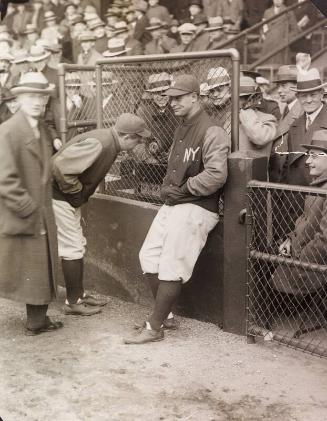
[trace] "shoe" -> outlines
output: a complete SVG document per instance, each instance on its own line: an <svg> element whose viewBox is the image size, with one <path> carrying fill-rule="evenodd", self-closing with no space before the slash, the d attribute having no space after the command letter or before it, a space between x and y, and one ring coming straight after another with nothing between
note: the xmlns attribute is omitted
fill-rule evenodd
<svg viewBox="0 0 327 421"><path fill-rule="evenodd" d="M90 294L86 294L81 298L82 302L88 305L92 306L96 306L101 307L106 305L107 303L108 305L108 300L103 298L96 297Z"/></svg>
<svg viewBox="0 0 327 421"><path fill-rule="evenodd" d="M158 330L142 328L140 332L135 335L134 335L129 338L124 338L123 341L126 344L144 344L149 342L153 342L160 341L164 339L164 332L162 328Z"/></svg>
<svg viewBox="0 0 327 421"><path fill-rule="evenodd" d="M46 318L46 322L44 326L40 328L36 329L30 329L26 327L25 330L25 335L28 336L34 336L47 332L52 332L59 329L63 327L63 323L59 321L52 321L47 315Z"/></svg>
<svg viewBox="0 0 327 421"><path fill-rule="evenodd" d="M164 330L177 330L179 327L179 323L175 318L171 318L169 319L165 319L162 326ZM143 322L143 324L138 323L134 323L134 329L138 330L142 329L146 327L146 322Z"/></svg>
<svg viewBox="0 0 327 421"><path fill-rule="evenodd" d="M100 313L101 309L98 307L89 307L84 303L80 303L76 304L65 304L64 309L64 313L67 315L72 315L89 316Z"/></svg>

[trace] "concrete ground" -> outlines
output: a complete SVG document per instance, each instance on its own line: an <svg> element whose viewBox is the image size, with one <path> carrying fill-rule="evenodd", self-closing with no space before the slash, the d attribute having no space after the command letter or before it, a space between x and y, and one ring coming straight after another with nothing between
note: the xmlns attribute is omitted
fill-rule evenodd
<svg viewBox="0 0 327 421"><path fill-rule="evenodd" d="M33 337L23 336L24 306L0 299L1 345L0 357L1 361L0 416L4 421L158 421L251 421L327 421L327 367L326 360L284 347L272 342L249 345L244 338L223 332L214 325L180 317L180 330L167 333L165 341L139 346L122 344L122 337L130 333L133 322L143 320L148 309L137 305L111 298L101 314L91 317L64 316L61 311L62 302L51 306L50 315L64 321L65 326L62 330Z"/></svg>

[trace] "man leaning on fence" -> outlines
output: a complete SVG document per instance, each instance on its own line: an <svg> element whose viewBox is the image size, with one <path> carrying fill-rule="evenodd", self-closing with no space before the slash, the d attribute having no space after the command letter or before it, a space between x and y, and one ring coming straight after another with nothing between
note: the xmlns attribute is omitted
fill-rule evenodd
<svg viewBox="0 0 327 421"><path fill-rule="evenodd" d="M123 341L128 344L139 344L162 340L164 336L163 327L175 327L172 319L165 320L171 315L172 307L180 294L182 286L190 279L197 259L206 242L208 234L218 223L218 204L221 191L227 176L227 157L230 150L230 140L225 131L221 128L201 109L199 101L199 83L194 76L186 74L177 76L165 94L170 97L171 105L176 116L182 118L175 132L174 139L170 152L167 171L162 187L162 197L165 202L158 212L150 228L139 254L142 269L149 282L155 301L154 310L137 334Z"/></svg>
<svg viewBox="0 0 327 421"><path fill-rule="evenodd" d="M105 305L107 301L84 293L83 282L83 261L86 243L81 226L81 207L95 191L98 185L104 178L120 151L130 151L152 133L146 129L144 121L136 115L127 113L119 116L113 128L93 130L76 136L63 146L53 158L53 175L54 179L53 192L53 206L57 223L59 256L62 260L62 266L66 287L67 297L65 307L65 313L86 316L92 315L100 312L100 306Z"/></svg>

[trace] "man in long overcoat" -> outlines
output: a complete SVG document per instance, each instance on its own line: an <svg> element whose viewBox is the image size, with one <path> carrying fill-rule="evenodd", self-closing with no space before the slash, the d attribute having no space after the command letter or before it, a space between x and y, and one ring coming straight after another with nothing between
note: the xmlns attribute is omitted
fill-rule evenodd
<svg viewBox="0 0 327 421"><path fill-rule="evenodd" d="M20 110L0 126L0 136L0 297L26 303L27 318L26 333L32 335L55 330L62 327L62 323L52 321L46 316L48 305L56 296L57 250L56 229L51 200L51 182L50 159L52 152L52 143L47 129L41 119L49 95L54 89L42 74L37 72L29 72L22 76L17 86L12 91L20 105Z"/></svg>

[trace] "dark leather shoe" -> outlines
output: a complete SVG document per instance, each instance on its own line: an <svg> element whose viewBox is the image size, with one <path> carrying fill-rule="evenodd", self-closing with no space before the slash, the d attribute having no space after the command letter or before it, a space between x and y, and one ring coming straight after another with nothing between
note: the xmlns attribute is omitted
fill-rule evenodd
<svg viewBox="0 0 327 421"><path fill-rule="evenodd" d="M108 300L103 298L96 297L90 294L87 294L83 296L82 301L84 303L91 306L96 306L100 307L105 306L108 302Z"/></svg>
<svg viewBox="0 0 327 421"><path fill-rule="evenodd" d="M164 330L177 330L179 327L179 323L175 318L171 318L169 319L165 319L162 326ZM134 329L138 330L146 327L146 322L141 323L143 324L138 323L134 323Z"/></svg>
<svg viewBox="0 0 327 421"><path fill-rule="evenodd" d="M124 338L123 341L126 344L144 344L146 343L160 341L164 339L164 332L162 328L159 330L149 329L143 328L140 332L128 338Z"/></svg>
<svg viewBox="0 0 327 421"><path fill-rule="evenodd" d="M88 306L84 303L78 303L74 304L65 304L64 309L65 314L68 315L72 315L89 316L100 313L101 311L102 310L98 307L94 307L96 306L90 307Z"/></svg>
<svg viewBox="0 0 327 421"><path fill-rule="evenodd" d="M42 333L48 332L52 332L59 329L63 327L63 323L59 321L52 321L47 315L46 318L46 322L44 326L40 328L36 329L32 329L28 328L25 329L25 335L30 336L34 336L38 335Z"/></svg>

